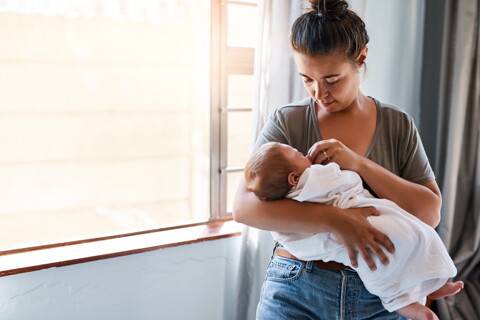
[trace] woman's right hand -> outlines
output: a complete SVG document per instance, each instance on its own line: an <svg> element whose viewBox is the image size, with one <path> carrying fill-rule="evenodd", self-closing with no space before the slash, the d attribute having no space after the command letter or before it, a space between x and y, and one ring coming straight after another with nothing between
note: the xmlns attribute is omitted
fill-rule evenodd
<svg viewBox="0 0 480 320"><path fill-rule="evenodd" d="M376 265L373 259L372 254L376 255L385 266L390 262L382 247L386 249L393 254L395 250L394 245L387 236L375 228L368 222L367 217L372 215L377 216L381 214L373 207L363 207L365 208L342 209L338 211L339 215L332 222L332 231L340 242L345 246L348 252L351 263L353 267L358 267L357 256L359 252L361 256L372 271L376 270Z"/></svg>

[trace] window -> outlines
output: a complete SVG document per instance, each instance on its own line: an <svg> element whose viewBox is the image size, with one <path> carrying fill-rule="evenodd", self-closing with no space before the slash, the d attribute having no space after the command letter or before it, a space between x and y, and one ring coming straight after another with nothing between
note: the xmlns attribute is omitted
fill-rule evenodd
<svg viewBox="0 0 480 320"><path fill-rule="evenodd" d="M255 42L256 24L243 21L256 21L256 3L251 1L186 0L150 1L112 1L98 0L67 2L40 0L0 3L0 149L0 250L157 228L161 226L226 217L250 145L251 109L253 97L253 55Z"/></svg>
<svg viewBox="0 0 480 320"><path fill-rule="evenodd" d="M243 174L243 166L247 160L250 151L253 96L253 72L254 50L256 43L257 17L257 7L253 1L224 1L220 13L219 27L213 30L218 30L216 37L220 38L220 69L218 73L218 91L214 93L214 104L219 104L221 112L218 139L219 165L218 178L214 179L217 184L217 188L213 188L214 194L218 194L221 200L213 210L214 216L230 215L234 196L239 180Z"/></svg>

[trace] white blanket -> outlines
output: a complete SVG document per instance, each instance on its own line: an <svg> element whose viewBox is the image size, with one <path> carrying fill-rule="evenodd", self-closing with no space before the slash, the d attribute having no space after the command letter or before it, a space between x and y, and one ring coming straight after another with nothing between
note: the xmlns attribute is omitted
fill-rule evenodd
<svg viewBox="0 0 480 320"><path fill-rule="evenodd" d="M373 206L380 212L380 216L371 216L367 219L373 226L388 236L395 245L395 251L393 255L387 252L390 262L386 267L375 257L377 271L371 271L360 255L358 259L359 267L355 268L369 292L380 297L385 308L391 312L417 301L424 302L427 295L443 286L449 278L456 275L456 269L441 240L433 229L389 200L376 198L363 188L360 176L354 172L340 169L336 163L331 163L325 166L314 165L307 169L300 178L299 183L287 197L299 201L310 201L343 208L349 208ZM281 243L291 254L302 260L312 260L335 261L351 267L347 251L332 233L282 233L272 232L274 239Z"/></svg>

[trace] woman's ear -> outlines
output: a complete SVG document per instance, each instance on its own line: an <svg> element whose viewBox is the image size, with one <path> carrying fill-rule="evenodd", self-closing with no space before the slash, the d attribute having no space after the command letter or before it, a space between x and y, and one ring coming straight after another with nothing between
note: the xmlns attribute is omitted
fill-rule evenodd
<svg viewBox="0 0 480 320"><path fill-rule="evenodd" d="M363 66L366 60L368 51L368 47L366 45L361 51L356 60L359 67Z"/></svg>
<svg viewBox="0 0 480 320"><path fill-rule="evenodd" d="M293 186L297 185L299 181L299 177L301 177L293 172L290 172L288 176L288 180L289 184L291 184Z"/></svg>

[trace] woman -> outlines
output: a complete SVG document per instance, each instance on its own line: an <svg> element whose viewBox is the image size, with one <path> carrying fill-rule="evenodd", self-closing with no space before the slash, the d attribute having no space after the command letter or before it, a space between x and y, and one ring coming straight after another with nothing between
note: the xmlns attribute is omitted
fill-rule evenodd
<svg viewBox="0 0 480 320"><path fill-rule="evenodd" d="M379 197L391 200L432 227L438 224L440 215L441 195L416 129L411 118L396 107L384 104L364 95L360 90L360 72L366 61L368 37L363 21L353 12L347 9L348 5L344 0L310 1L311 9L296 20L291 31L291 43L297 68L310 97L302 101L275 110L259 135L254 149L271 140L288 144L305 154L315 163L336 162L341 168L356 171L371 191ZM278 245L268 269L257 312L257 319L403 319L399 314L386 312L377 297L368 293L355 272L341 264L321 261L300 261ZM393 245L387 237L369 224L366 217L379 214L375 208L342 209L310 203L299 203L291 200L261 201L240 182L234 205L234 220L258 228L280 232L333 232L346 248L353 266L357 265L357 259L363 259L373 271L378 263L388 264L384 249L394 253Z"/></svg>

